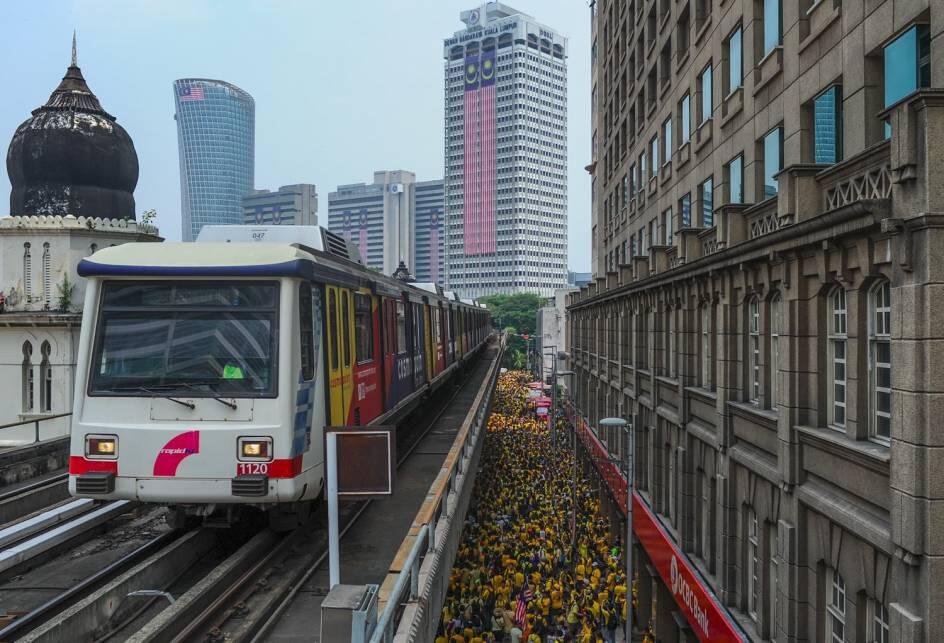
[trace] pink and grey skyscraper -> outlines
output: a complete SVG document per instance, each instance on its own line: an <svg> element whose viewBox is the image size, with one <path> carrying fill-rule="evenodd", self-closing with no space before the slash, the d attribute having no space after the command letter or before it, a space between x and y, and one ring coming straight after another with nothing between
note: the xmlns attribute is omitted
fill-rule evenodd
<svg viewBox="0 0 944 643"><path fill-rule="evenodd" d="M444 41L445 75L445 285L465 297L531 291L550 296L555 289L565 287L567 275L567 104L566 75L567 39L528 15L500 3L491 2L460 14L466 27Z"/></svg>

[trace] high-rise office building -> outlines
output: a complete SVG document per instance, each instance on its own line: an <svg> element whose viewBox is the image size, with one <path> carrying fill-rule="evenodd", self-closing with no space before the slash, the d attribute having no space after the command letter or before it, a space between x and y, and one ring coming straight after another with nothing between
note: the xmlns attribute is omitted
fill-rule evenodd
<svg viewBox="0 0 944 643"><path fill-rule="evenodd" d="M242 200L254 187L254 100L247 92L229 83L206 79L181 79L174 82L174 88L180 165L181 189L182 237L184 241L194 241L202 226L209 224L243 224Z"/></svg>
<svg viewBox="0 0 944 643"><path fill-rule="evenodd" d="M495 1L460 14L466 27L444 41L445 75L445 152L446 286L467 298L490 294L535 291L547 296L566 285L567 269L567 69L567 39L528 15Z"/></svg>
<svg viewBox="0 0 944 643"><path fill-rule="evenodd" d="M415 223L415 174L408 171L375 171L373 184L360 183L340 185L335 192L329 194L328 226L330 231L340 235L358 247L365 265L379 270L387 275L391 275L402 260L412 272L415 253L414 227Z"/></svg>
<svg viewBox="0 0 944 643"><path fill-rule="evenodd" d="M443 230L444 184L443 180L435 180L415 183L415 260L412 269L417 281L442 284L444 263L443 252Z"/></svg>
<svg viewBox="0 0 944 643"><path fill-rule="evenodd" d="M317 213L317 196L316 186L311 184L294 184L280 187L277 191L263 190L252 190L242 201L244 223L248 225L297 225L314 226L318 224Z"/></svg>
<svg viewBox="0 0 944 643"><path fill-rule="evenodd" d="M568 299L568 324L573 417L582 447L610 490L600 496L610 515L627 512L627 479L614 464L627 460L635 442L633 513L637 626L661 641L937 641L944 632L944 588L939 573L944 562L944 460L941 283L944 279L940 134L944 129L944 4L936 0L737 0L692 2L601 0L593 4L593 148L595 279ZM607 421L614 417L627 419L636 441Z"/></svg>

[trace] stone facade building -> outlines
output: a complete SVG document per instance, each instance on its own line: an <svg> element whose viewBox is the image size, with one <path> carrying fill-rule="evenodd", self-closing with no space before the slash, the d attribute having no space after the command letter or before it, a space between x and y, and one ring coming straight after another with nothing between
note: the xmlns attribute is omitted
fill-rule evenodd
<svg viewBox="0 0 944 643"><path fill-rule="evenodd" d="M594 282L569 298L568 347L574 378L573 414L608 455L590 457L615 498L621 490L606 468L622 457L627 440L598 429L602 417L623 416L634 425L636 507L655 516L663 546L642 535L635 517L639 621L663 641L694 640L708 626L732 632L730 640L931 642L944 634L944 434L937 429L944 402L944 288L944 148L944 6L937 2L892 0L690 0L601 0L594 6L593 106ZM671 574L660 564L671 557Z"/></svg>

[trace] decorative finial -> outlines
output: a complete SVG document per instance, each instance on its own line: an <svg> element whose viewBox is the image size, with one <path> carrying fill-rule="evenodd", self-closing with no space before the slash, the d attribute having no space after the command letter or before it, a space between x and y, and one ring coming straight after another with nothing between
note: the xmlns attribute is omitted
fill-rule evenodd
<svg viewBox="0 0 944 643"><path fill-rule="evenodd" d="M72 51L71 66L77 66L77 59L76 36L76 32L74 29L73 33L72 46Z"/></svg>

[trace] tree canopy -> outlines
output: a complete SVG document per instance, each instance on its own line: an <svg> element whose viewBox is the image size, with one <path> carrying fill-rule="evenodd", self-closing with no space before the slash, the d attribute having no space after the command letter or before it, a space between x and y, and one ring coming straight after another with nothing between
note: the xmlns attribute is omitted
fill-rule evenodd
<svg viewBox="0 0 944 643"><path fill-rule="evenodd" d="M535 293L519 293L517 294L499 294L482 297L477 300L485 304L492 316L493 324L499 328L513 327L520 334L534 334L536 330L536 316L538 309L544 305L546 299Z"/></svg>

